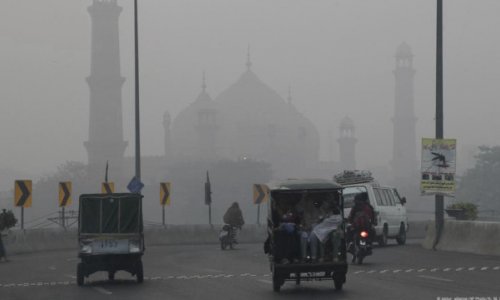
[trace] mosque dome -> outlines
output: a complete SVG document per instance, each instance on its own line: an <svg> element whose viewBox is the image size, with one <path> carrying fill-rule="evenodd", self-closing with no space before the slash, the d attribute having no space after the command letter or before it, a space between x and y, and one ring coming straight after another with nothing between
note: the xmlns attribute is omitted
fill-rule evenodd
<svg viewBox="0 0 500 300"><path fill-rule="evenodd" d="M404 42L397 48L396 55L398 57L411 57L413 56L411 48L406 42Z"/></svg>

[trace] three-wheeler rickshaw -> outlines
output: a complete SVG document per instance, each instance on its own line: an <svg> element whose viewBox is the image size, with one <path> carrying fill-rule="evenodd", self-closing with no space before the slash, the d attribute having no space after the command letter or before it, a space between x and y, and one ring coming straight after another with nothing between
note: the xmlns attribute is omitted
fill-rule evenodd
<svg viewBox="0 0 500 300"><path fill-rule="evenodd" d="M82 194L79 198L78 236L79 248L78 256L81 260L77 266L77 285L83 285L85 278L98 271L104 271L108 273L108 280L114 280L116 271L123 270L135 275L138 283L143 283L143 273L142 256L145 249L144 242L142 208L142 195L134 193L111 193L107 194Z"/></svg>
<svg viewBox="0 0 500 300"><path fill-rule="evenodd" d="M332 181L320 179L290 179L285 181L269 183L269 192L267 228L268 237L263 248L268 255L272 272L273 290L278 293L282 285L287 281L293 281L299 285L301 281L324 280L333 280L335 289L341 290L346 280L346 275L348 267L346 256L345 228L342 191L342 187Z"/></svg>

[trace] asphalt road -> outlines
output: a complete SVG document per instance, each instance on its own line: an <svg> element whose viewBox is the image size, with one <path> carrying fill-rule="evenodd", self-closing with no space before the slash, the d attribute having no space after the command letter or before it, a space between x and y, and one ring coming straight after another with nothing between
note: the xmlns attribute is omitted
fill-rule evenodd
<svg viewBox="0 0 500 300"><path fill-rule="evenodd" d="M89 278L83 288L75 284L77 257L73 251L46 252L12 256L9 263L0 262L0 299L93 299L232 299L419 299L470 299L500 299L500 257L423 250L416 241L411 241L405 246L391 245L387 247L374 249L373 256L368 257L363 265L350 265L346 283L342 291L335 291L332 281L303 282L300 286L290 282L286 282L279 294L273 292L268 263L261 244L239 244L237 250L223 251L216 245L162 246L148 248L144 257L145 282L139 285L128 273L117 273L115 282L108 282L106 273L96 273Z"/></svg>

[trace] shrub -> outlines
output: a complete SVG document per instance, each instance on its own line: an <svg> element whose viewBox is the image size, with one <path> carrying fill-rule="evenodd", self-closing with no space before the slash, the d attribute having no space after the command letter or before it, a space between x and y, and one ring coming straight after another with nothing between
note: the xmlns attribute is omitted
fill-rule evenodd
<svg viewBox="0 0 500 300"><path fill-rule="evenodd" d="M10 228L15 226L17 222L17 220L11 210L8 211L6 210L4 208L0 214L0 231L2 231Z"/></svg>
<svg viewBox="0 0 500 300"><path fill-rule="evenodd" d="M463 210L463 215L465 220L475 220L477 217L477 205L474 204L469 202L459 202L452 204L447 207L448 209Z"/></svg>

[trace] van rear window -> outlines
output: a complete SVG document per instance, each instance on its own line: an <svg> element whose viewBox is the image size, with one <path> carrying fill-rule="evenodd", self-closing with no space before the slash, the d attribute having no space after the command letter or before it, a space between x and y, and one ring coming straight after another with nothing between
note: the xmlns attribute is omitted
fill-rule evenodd
<svg viewBox="0 0 500 300"><path fill-rule="evenodd" d="M345 208L352 208L354 205L354 200L355 196L359 194L365 192L366 194L367 190L365 187L361 186L356 186L354 187L346 187L343 189L344 207Z"/></svg>

